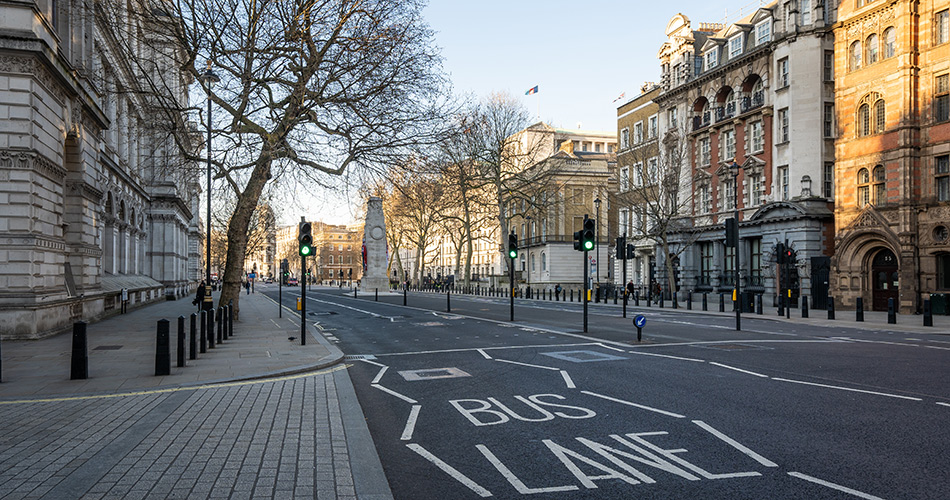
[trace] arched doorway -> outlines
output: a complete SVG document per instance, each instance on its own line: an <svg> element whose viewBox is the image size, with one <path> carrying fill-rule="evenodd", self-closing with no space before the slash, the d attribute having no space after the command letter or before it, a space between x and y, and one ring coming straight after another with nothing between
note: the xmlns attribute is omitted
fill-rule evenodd
<svg viewBox="0 0 950 500"><path fill-rule="evenodd" d="M887 311L888 305L888 299L893 298L895 305L895 309L898 305L899 293L899 283L898 262L896 257L891 250L884 248L879 251L874 255L871 267L872 289L872 310L877 311Z"/></svg>

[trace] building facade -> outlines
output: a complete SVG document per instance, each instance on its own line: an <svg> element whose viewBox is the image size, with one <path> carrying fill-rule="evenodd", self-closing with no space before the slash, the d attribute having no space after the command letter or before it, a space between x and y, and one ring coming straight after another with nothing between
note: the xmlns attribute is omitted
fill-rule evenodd
<svg viewBox="0 0 950 500"><path fill-rule="evenodd" d="M950 95L950 22L947 2L853 0L840 4L838 22L834 26L835 43L836 117L836 254L833 260L833 294L846 306L853 307L860 297L866 309L887 310L889 298L902 314L919 312L931 293L950 293Z"/></svg>
<svg viewBox="0 0 950 500"><path fill-rule="evenodd" d="M197 194L200 190L192 165L183 161L169 129L186 130L179 140L189 141L187 122L168 124L167 115L154 112L155 100L141 88L143 73L131 58L146 60L157 67L174 68L176 63L117 32L130 29L131 15L118 20L102 11L107 5L96 2L53 2L38 0L0 5L0 107L4 124L0 131L0 197L5 209L0 218L0 335L5 338L34 338L62 331L78 320L89 321L118 311L124 289L131 305L190 294L200 273ZM187 79L176 71L166 71L173 94L166 97L185 107L188 101Z"/></svg>
<svg viewBox="0 0 950 500"><path fill-rule="evenodd" d="M776 1L729 25L703 23L695 30L686 16L675 15L666 28L668 40L659 51L663 89L657 98L661 135L661 163L676 165L676 160L662 160L677 146L685 144L684 168L680 175L680 200L686 200L681 228L673 233L669 255L658 255L658 260L671 259L671 266L659 262L660 283L669 283L667 268L673 267L677 288L701 292L732 291L737 280L736 252L739 260L738 273L742 289L752 294L761 293L774 304L782 290L791 288L795 300L799 294L810 297L813 307L824 307L829 293L830 256L834 253L833 225L834 113L833 37L829 27L836 15L830 6L804 1L793 2ZM795 270L787 280L779 277L776 250L780 243L793 250ZM738 249L724 244L724 222L738 211L740 240Z"/></svg>

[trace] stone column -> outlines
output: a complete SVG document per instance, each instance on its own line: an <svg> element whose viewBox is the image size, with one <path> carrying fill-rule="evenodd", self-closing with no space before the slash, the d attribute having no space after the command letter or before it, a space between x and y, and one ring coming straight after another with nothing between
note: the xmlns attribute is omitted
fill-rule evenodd
<svg viewBox="0 0 950 500"><path fill-rule="evenodd" d="M368 202L364 231L364 240L366 260L365 264L366 268L360 285L363 290L370 291L377 289L385 291L389 290L389 280L386 272L388 261L388 253L386 235L386 230L381 197L371 197Z"/></svg>

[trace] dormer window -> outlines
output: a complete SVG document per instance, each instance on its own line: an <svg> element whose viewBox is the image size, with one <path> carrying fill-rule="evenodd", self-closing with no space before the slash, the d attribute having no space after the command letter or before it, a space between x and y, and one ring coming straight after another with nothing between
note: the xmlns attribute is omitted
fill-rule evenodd
<svg viewBox="0 0 950 500"><path fill-rule="evenodd" d="M742 53L742 45L743 37L741 33L734 37L729 39L729 58L733 59L738 56Z"/></svg>
<svg viewBox="0 0 950 500"><path fill-rule="evenodd" d="M756 45L760 45L771 41L771 22L773 21L769 18L755 25Z"/></svg>
<svg viewBox="0 0 950 500"><path fill-rule="evenodd" d="M710 70L714 68L718 65L718 47L714 47L704 54L705 62L705 69L706 71Z"/></svg>

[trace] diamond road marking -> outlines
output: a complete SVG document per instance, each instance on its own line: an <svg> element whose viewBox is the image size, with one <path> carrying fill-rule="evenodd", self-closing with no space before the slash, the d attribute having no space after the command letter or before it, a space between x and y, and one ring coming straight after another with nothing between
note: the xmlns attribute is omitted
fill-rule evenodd
<svg viewBox="0 0 950 500"><path fill-rule="evenodd" d="M578 363L604 361L627 359L624 357L616 356L595 351L581 350L576 351L566 351L543 353L540 354L566 361Z"/></svg>

